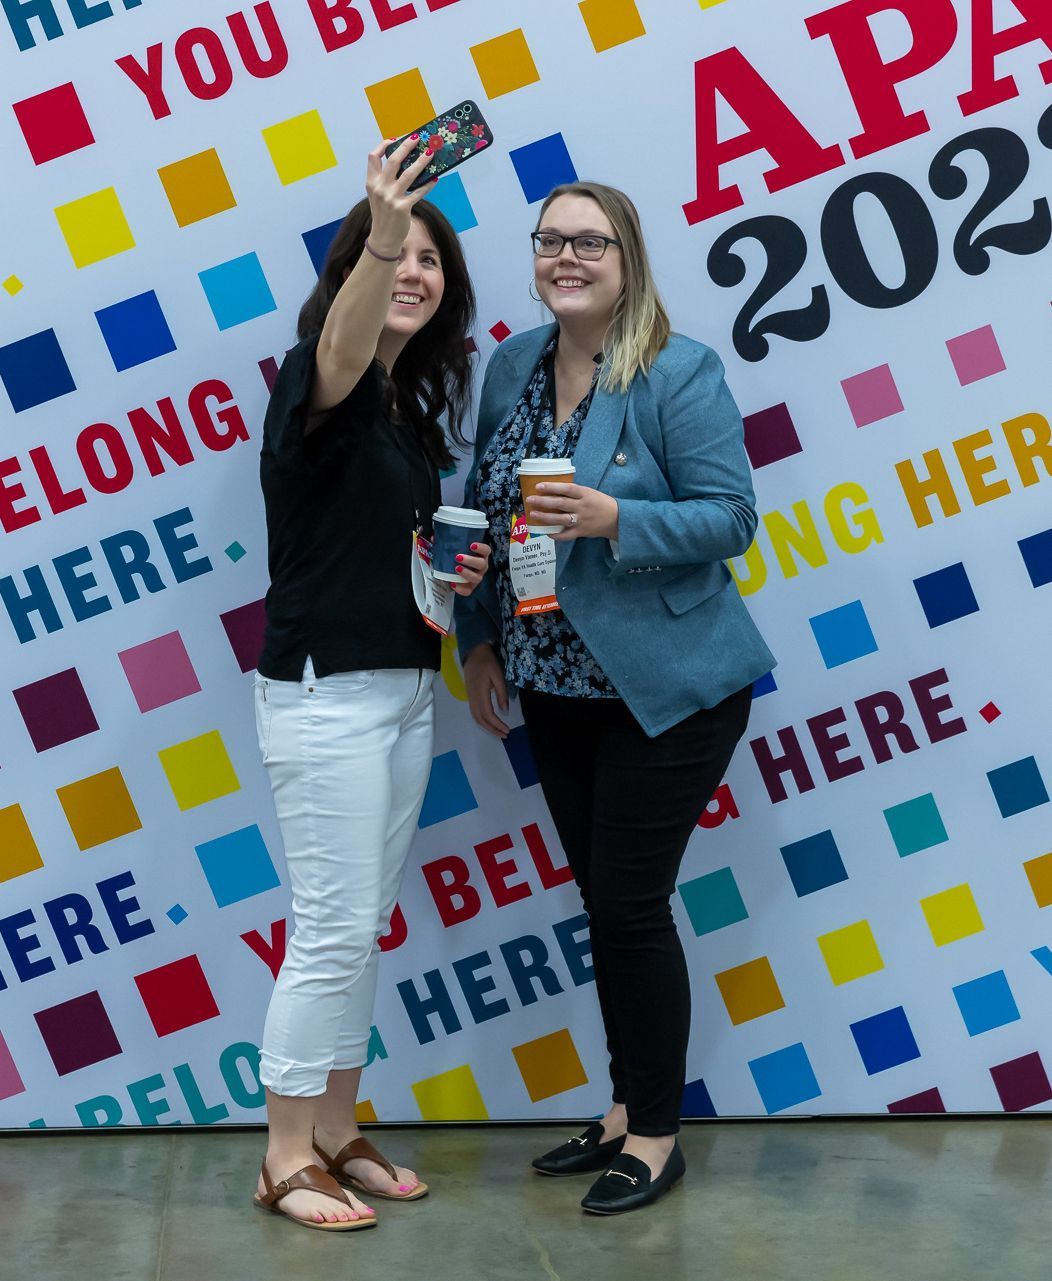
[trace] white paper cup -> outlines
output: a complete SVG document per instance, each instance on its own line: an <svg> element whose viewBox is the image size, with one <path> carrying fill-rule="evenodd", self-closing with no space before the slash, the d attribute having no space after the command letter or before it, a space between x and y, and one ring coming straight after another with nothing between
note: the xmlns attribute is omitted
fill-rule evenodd
<svg viewBox="0 0 1052 1281"><path fill-rule="evenodd" d="M576 468L570 458L530 458L521 460L517 473L522 496L524 513L529 498L534 495L537 484L544 482L573 483ZM552 534L560 532L566 528L564 524L552 525L543 525L531 523L527 515L527 528L531 534Z"/></svg>
<svg viewBox="0 0 1052 1281"><path fill-rule="evenodd" d="M432 551L432 574L438 579L449 582L463 581L456 571L457 563L456 557L461 554L470 554L470 547L473 542L484 541L484 536L488 529L488 519L484 512L444 505L438 508L434 516L434 537Z"/></svg>

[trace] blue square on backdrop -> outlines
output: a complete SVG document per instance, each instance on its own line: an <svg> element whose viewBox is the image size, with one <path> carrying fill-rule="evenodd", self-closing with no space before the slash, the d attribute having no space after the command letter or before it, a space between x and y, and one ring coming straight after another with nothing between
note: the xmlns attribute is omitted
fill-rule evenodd
<svg viewBox="0 0 1052 1281"><path fill-rule="evenodd" d="M219 329L224 331L278 309L257 255L253 252L231 260L199 273L199 278Z"/></svg>
<svg viewBox="0 0 1052 1281"><path fill-rule="evenodd" d="M904 1009L900 1006L849 1025L868 1075L872 1075L921 1057L918 1047Z"/></svg>
<svg viewBox="0 0 1052 1281"><path fill-rule="evenodd" d="M684 1088L680 1113L683 1117L692 1119L703 1118L712 1118L718 1115L704 1080L700 1078L694 1081L687 1082Z"/></svg>
<svg viewBox="0 0 1052 1281"><path fill-rule="evenodd" d="M798 1043L749 1062L749 1067L766 1111L770 1115L821 1096L821 1091L803 1044Z"/></svg>
<svg viewBox="0 0 1052 1281"><path fill-rule="evenodd" d="M1018 1020L1021 1016L1006 976L1003 969L954 987L953 992L969 1035L973 1037L982 1033Z"/></svg>
<svg viewBox="0 0 1052 1281"><path fill-rule="evenodd" d="M524 789L534 785L539 781L534 760L524 724L512 729L508 736L502 743L520 788Z"/></svg>
<svg viewBox="0 0 1052 1281"><path fill-rule="evenodd" d="M856 600L845 605L810 618L809 622L827 669L833 668L879 650L861 600Z"/></svg>
<svg viewBox="0 0 1052 1281"><path fill-rule="evenodd" d="M188 917L188 913L181 905L177 903L167 910L166 914L173 924L178 925L182 923Z"/></svg>
<svg viewBox="0 0 1052 1281"><path fill-rule="evenodd" d="M696 936L708 934L745 919L749 916L731 868L727 867L684 883L678 887Z"/></svg>
<svg viewBox="0 0 1052 1281"><path fill-rule="evenodd" d="M1048 802L1049 795L1035 758L1031 756L988 772L987 776L1002 818L1006 818Z"/></svg>
<svg viewBox="0 0 1052 1281"><path fill-rule="evenodd" d="M1036 588L1052 582L1052 528L1018 541L1018 545L1033 586Z"/></svg>
<svg viewBox="0 0 1052 1281"><path fill-rule="evenodd" d="M780 851L797 895L801 897L847 880L848 876L832 832L828 830L789 844Z"/></svg>
<svg viewBox="0 0 1052 1281"><path fill-rule="evenodd" d="M0 347L0 376L16 413L32 408L76 390L76 386L54 330L50 329Z"/></svg>
<svg viewBox="0 0 1052 1281"><path fill-rule="evenodd" d="M196 846L195 850L218 907L222 908L279 886L281 882L259 828L252 825Z"/></svg>
<svg viewBox="0 0 1052 1281"><path fill-rule="evenodd" d="M527 202L531 204L544 199L555 186L566 183L576 182L578 176L561 133L556 133L532 143L510 151L509 155Z"/></svg>
<svg viewBox="0 0 1052 1281"><path fill-rule="evenodd" d="M118 372L147 362L176 350L176 344L156 294L152 290L97 311L95 315L115 367Z"/></svg>
<svg viewBox="0 0 1052 1281"><path fill-rule="evenodd" d="M930 629L934 628L980 610L963 562L960 562L912 580Z"/></svg>
<svg viewBox="0 0 1052 1281"><path fill-rule="evenodd" d="M949 839L939 810L933 794L929 793L884 810L884 816L899 856L904 857L945 842Z"/></svg>
<svg viewBox="0 0 1052 1281"><path fill-rule="evenodd" d="M316 273L320 276L330 247L335 236L342 224L343 219L338 219L332 222L319 226L302 233L302 238Z"/></svg>
<svg viewBox="0 0 1052 1281"><path fill-rule="evenodd" d="M478 221L466 191L460 173L447 173L440 180L434 190L426 199L443 213L458 234L477 226Z"/></svg>
<svg viewBox="0 0 1052 1281"><path fill-rule="evenodd" d="M754 700L777 690L777 685L773 671L756 680L753 685L752 695Z"/></svg>
<svg viewBox="0 0 1052 1281"><path fill-rule="evenodd" d="M434 758L418 824L422 829L478 808L478 804L458 754L455 750Z"/></svg>

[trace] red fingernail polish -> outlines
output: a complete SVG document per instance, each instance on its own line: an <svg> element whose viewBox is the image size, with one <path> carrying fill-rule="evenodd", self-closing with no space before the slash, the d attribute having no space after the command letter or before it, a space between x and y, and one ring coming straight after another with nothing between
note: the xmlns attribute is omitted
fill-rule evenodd
<svg viewBox="0 0 1052 1281"><path fill-rule="evenodd" d="M478 544L473 543L470 547L470 551L474 552L478 550Z"/></svg>
<svg viewBox="0 0 1052 1281"><path fill-rule="evenodd" d="M419 138L419 134L414 132L411 136L412 139L415 140Z"/></svg>
<svg viewBox="0 0 1052 1281"><path fill-rule="evenodd" d="M463 572L463 570L462 566L458 565L456 568L456 572L459 574Z"/></svg>
<svg viewBox="0 0 1052 1281"><path fill-rule="evenodd" d="M465 556L458 554L456 558L457 562L463 562Z"/></svg>

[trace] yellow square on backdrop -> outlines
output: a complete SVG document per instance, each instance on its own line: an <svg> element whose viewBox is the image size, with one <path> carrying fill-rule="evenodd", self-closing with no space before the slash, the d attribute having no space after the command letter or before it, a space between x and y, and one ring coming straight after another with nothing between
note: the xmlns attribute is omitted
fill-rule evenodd
<svg viewBox="0 0 1052 1281"><path fill-rule="evenodd" d="M868 921L862 921L818 937L817 941L834 985L842 985L883 969L884 963Z"/></svg>
<svg viewBox="0 0 1052 1281"><path fill-rule="evenodd" d="M338 162L319 112L312 110L261 130L262 134L281 183L286 186L336 166Z"/></svg>
<svg viewBox="0 0 1052 1281"><path fill-rule="evenodd" d="M111 187L56 208L54 212L76 267L82 268L135 247L135 242L115 189Z"/></svg>
<svg viewBox="0 0 1052 1281"><path fill-rule="evenodd" d="M1052 852L1024 863L1024 868L1028 877L1037 905L1041 908L1052 905Z"/></svg>
<svg viewBox="0 0 1052 1281"><path fill-rule="evenodd" d="M517 29L469 48L487 96L492 99L539 81L540 77L522 29Z"/></svg>
<svg viewBox="0 0 1052 1281"><path fill-rule="evenodd" d="M15 804L0 810L0 882L10 880L43 866L43 862L21 807Z"/></svg>
<svg viewBox="0 0 1052 1281"><path fill-rule="evenodd" d="M236 201L216 149L210 149L158 169L158 174L179 226L184 227L235 207Z"/></svg>
<svg viewBox="0 0 1052 1281"><path fill-rule="evenodd" d="M415 1083L412 1088L424 1121L443 1121L482 1120L488 1119L488 1113L470 1065L464 1065Z"/></svg>
<svg viewBox="0 0 1052 1281"><path fill-rule="evenodd" d="M142 825L120 770L116 767L57 789L57 795L78 846L83 851L134 831L140 830Z"/></svg>
<svg viewBox="0 0 1052 1281"><path fill-rule="evenodd" d="M374 1106L370 1100L356 1102L355 1113L355 1119L357 1123L376 1123L378 1119Z"/></svg>
<svg viewBox="0 0 1052 1281"><path fill-rule="evenodd" d="M431 120L436 114L419 69L415 68L398 75L365 87L365 92L377 122L381 135L385 138L396 138L408 133Z"/></svg>
<svg viewBox="0 0 1052 1281"><path fill-rule="evenodd" d="M714 976L733 1024L738 1025L785 1007L785 1003L767 957L762 957Z"/></svg>
<svg viewBox="0 0 1052 1281"><path fill-rule="evenodd" d="M531 1100L536 1102L567 1091L587 1083L588 1079L568 1029L563 1029L513 1048L513 1053Z"/></svg>
<svg viewBox="0 0 1052 1281"><path fill-rule="evenodd" d="M725 2L725 0L699 0L700 7L704 10L705 9L714 7Z"/></svg>
<svg viewBox="0 0 1052 1281"><path fill-rule="evenodd" d="M161 750L158 755L180 810L187 810L239 790L240 784L218 731L213 731Z"/></svg>
<svg viewBox="0 0 1052 1281"><path fill-rule="evenodd" d="M969 885L963 884L924 899L920 903L936 946L941 946L982 931L985 927Z"/></svg>
<svg viewBox="0 0 1052 1281"><path fill-rule="evenodd" d="M581 0L579 7L594 47L597 53L646 35L646 30L634 0Z"/></svg>
<svg viewBox="0 0 1052 1281"><path fill-rule="evenodd" d="M4 280L3 285L4 290L12 297L17 295L23 288L23 283L16 275L12 275Z"/></svg>

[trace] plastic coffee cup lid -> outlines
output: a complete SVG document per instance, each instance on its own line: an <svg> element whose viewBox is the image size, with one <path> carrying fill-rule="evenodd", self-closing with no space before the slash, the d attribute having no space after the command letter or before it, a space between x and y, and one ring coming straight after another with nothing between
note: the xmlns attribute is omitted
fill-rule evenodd
<svg viewBox="0 0 1052 1281"><path fill-rule="evenodd" d="M530 458L521 460L518 469L520 473L531 474L562 474L576 471L573 462L570 458Z"/></svg>
<svg viewBox="0 0 1052 1281"><path fill-rule="evenodd" d="M488 526L488 519L484 512L473 509L469 509L446 505L442 505L436 511L433 519L446 523L477 528L484 528Z"/></svg>

